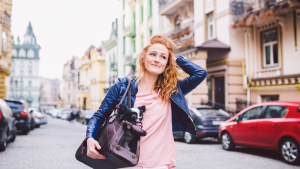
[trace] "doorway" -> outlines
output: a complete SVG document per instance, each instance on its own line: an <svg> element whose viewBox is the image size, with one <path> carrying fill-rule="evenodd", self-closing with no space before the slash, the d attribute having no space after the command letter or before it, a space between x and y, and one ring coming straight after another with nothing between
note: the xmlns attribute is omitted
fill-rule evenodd
<svg viewBox="0 0 300 169"><path fill-rule="evenodd" d="M225 105L225 80L224 76L220 77L215 77L214 80L214 95L215 93L214 99L215 99L214 101L221 104Z"/></svg>

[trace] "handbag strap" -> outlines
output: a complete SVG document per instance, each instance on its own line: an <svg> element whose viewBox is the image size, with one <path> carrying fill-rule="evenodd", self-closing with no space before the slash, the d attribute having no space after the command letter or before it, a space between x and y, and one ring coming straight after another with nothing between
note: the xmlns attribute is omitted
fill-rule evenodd
<svg viewBox="0 0 300 169"><path fill-rule="evenodd" d="M128 82L128 85L126 90L121 100L117 106L116 105L116 109L119 109L120 106L123 102L127 93L128 97L128 107L131 108L131 79L127 78L126 78ZM113 122L118 114L118 110L116 110L111 118L110 117L109 123Z"/></svg>

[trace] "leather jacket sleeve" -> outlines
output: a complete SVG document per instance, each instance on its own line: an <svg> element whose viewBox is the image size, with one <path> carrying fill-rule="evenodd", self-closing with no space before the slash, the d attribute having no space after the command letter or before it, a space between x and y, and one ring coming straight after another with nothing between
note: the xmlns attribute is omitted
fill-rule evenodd
<svg viewBox="0 0 300 169"><path fill-rule="evenodd" d="M186 73L190 75L190 77L188 77L179 82L178 83L178 84L182 91L184 95L188 94L190 92L194 89L206 78L207 74L206 70L192 62L181 56L179 56L176 60L177 65L181 67Z"/></svg>
<svg viewBox="0 0 300 169"><path fill-rule="evenodd" d="M93 137L95 140L96 138L98 133L99 127L103 124L105 120L111 113L113 109L118 103L119 90L121 86L121 82L119 81L113 85L108 92L105 97L97 111L92 117L89 122L87 128L86 135L86 139L90 137Z"/></svg>

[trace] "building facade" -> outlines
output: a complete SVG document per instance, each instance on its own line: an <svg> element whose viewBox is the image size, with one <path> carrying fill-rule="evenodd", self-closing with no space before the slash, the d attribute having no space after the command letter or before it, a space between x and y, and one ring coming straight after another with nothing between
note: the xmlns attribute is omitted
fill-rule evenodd
<svg viewBox="0 0 300 169"><path fill-rule="evenodd" d="M40 77L40 109L43 111L49 109L57 108L58 103L59 99L60 91L59 86L60 88L60 80L58 79L51 79Z"/></svg>
<svg viewBox="0 0 300 169"><path fill-rule="evenodd" d="M60 94L61 92L60 98L61 96L59 103L60 103L59 107L68 108L78 108L77 95L78 88L79 82L79 69L81 65L81 60L77 57L73 56L71 60L69 60L64 64L62 82L61 80L60 89Z"/></svg>
<svg viewBox="0 0 300 169"><path fill-rule="evenodd" d="M257 103L269 101L300 101L300 71L299 67L300 59L299 43L300 39L300 2L298 1L279 0L263 1L254 1L248 0L243 2L239 1L233 1L233 2L242 4L245 9L235 8L234 19L231 28L233 32L243 32L242 40L240 42L244 49L245 57L244 88L248 90L247 96L249 101ZM244 10L243 14L238 10Z"/></svg>
<svg viewBox="0 0 300 169"><path fill-rule="evenodd" d="M117 81L118 77L118 35L118 20L117 18L115 22L112 22L112 25L111 32L109 40L107 40L103 45L104 50L105 48L105 55L106 61L105 59L106 77L106 88L105 92Z"/></svg>
<svg viewBox="0 0 300 169"><path fill-rule="evenodd" d="M1 17L0 32L1 32L0 37L0 51L1 55L0 60L0 98L7 98L7 90L10 86L9 81L9 76L11 72L11 63L12 65L11 58L12 42L13 40L11 36L11 18L12 4L12 0L0 0L0 13Z"/></svg>
<svg viewBox="0 0 300 169"><path fill-rule="evenodd" d="M77 96L78 98L78 104L79 108L86 110L87 109L96 111L99 107L101 103L104 98L104 89L106 88L105 81L106 81L105 52L102 47L96 48L95 46L91 45L87 50L81 60L81 66L79 69L80 72L79 77L79 83Z"/></svg>
<svg viewBox="0 0 300 169"><path fill-rule="evenodd" d="M12 55L12 61L11 74L9 78L10 87L7 91L7 98L24 100L28 103L29 107L34 107L39 108L40 96L40 91L39 68L39 59L40 61L39 53L40 47L37 43L36 38L34 34L33 29L30 22L29 23L26 33L24 36L24 40L22 44L18 36L16 43L13 43L13 48L11 53Z"/></svg>
<svg viewBox="0 0 300 169"><path fill-rule="evenodd" d="M160 30L159 24L160 20L158 12L158 1L150 0L123 0L121 7L121 14L118 20L119 21L118 32L118 77L128 77L130 78L135 77L136 71L136 62L138 55L144 47L150 43L149 41L153 34L159 34Z"/></svg>

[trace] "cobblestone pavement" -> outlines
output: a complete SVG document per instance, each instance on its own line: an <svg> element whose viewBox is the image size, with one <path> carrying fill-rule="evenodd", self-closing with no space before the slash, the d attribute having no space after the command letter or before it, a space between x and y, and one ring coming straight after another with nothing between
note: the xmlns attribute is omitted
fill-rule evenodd
<svg viewBox="0 0 300 169"><path fill-rule="evenodd" d="M71 123L61 120L48 117L48 124L35 129L27 135L18 135L15 142L9 144L5 152L0 152L0 169L87 169L89 168L77 161L74 156L75 152L85 135L86 126L76 123ZM176 141L177 167L179 169L263 169L299 169L299 166L293 166L285 164L280 158L277 152L247 148L239 148L235 151L231 152L225 151L221 148L221 145L211 140L207 140L190 145L180 141Z"/></svg>

